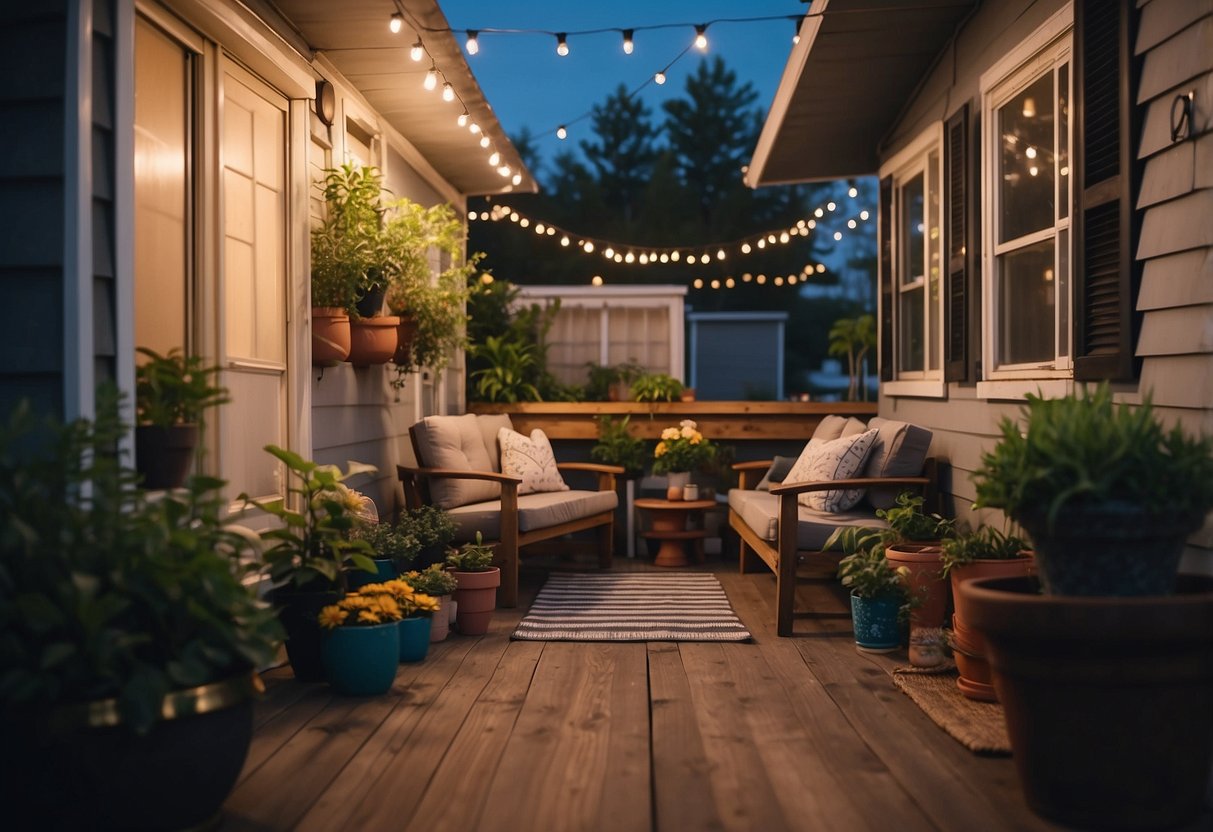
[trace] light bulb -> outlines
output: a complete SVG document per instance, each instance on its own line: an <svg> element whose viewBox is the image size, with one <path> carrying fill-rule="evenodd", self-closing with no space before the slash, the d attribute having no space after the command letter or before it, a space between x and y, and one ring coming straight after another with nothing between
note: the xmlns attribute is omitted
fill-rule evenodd
<svg viewBox="0 0 1213 832"><path fill-rule="evenodd" d="M760 285L766 284L766 277L763 273L756 276L755 281Z"/></svg>
<svg viewBox="0 0 1213 832"><path fill-rule="evenodd" d="M569 55L569 47L567 41L567 33L557 33L557 44L556 51L559 56L563 57Z"/></svg>
<svg viewBox="0 0 1213 832"><path fill-rule="evenodd" d="M591 280L591 284L594 286L602 286L604 281L601 275L594 275Z"/></svg>
<svg viewBox="0 0 1213 832"><path fill-rule="evenodd" d="M782 286L784 282L784 278L781 276L776 276L773 281L776 286Z"/></svg>
<svg viewBox="0 0 1213 832"><path fill-rule="evenodd" d="M815 271L820 274L825 272L826 268L824 264L820 263L816 265Z"/></svg>
<svg viewBox="0 0 1213 832"><path fill-rule="evenodd" d="M725 287L730 289L735 287L735 282L734 278L730 277L725 280Z"/></svg>
<svg viewBox="0 0 1213 832"><path fill-rule="evenodd" d="M568 247L570 244L570 238L567 236L562 236L560 243L561 247Z"/></svg>
<svg viewBox="0 0 1213 832"><path fill-rule="evenodd" d="M824 213L823 209L817 208L814 212L814 216L818 218L823 217Z"/></svg>
<svg viewBox="0 0 1213 832"><path fill-rule="evenodd" d="M866 209L860 212L860 219L865 221L869 219L870 213Z"/></svg>
<svg viewBox="0 0 1213 832"><path fill-rule="evenodd" d="M522 175L519 173L515 173L511 179L512 184L516 185L520 185L522 180ZM548 227L547 232L549 235L555 232L554 230Z"/></svg>
<svg viewBox="0 0 1213 832"><path fill-rule="evenodd" d="M444 82L443 86L442 95L443 101L450 102L455 99L455 93L452 85L448 82Z"/></svg>
<svg viewBox="0 0 1213 832"><path fill-rule="evenodd" d="M712 289L720 289L720 281L717 279L713 279L710 285Z"/></svg>
<svg viewBox="0 0 1213 832"><path fill-rule="evenodd" d="M680 253L676 250L670 253L670 259L674 262L678 262L680 258Z"/></svg>
<svg viewBox="0 0 1213 832"><path fill-rule="evenodd" d="M1022 113L1023 117L1028 118L1034 118L1036 115L1036 107L1034 98L1030 97L1026 97L1023 102Z"/></svg>
<svg viewBox="0 0 1213 832"><path fill-rule="evenodd" d="M419 39L410 49L410 59L415 62L420 62L424 56L424 47Z"/></svg>
<svg viewBox="0 0 1213 832"><path fill-rule="evenodd" d="M481 133L481 129L477 122L472 121L468 126L469 131L474 135Z"/></svg>
<svg viewBox="0 0 1213 832"><path fill-rule="evenodd" d="M431 68L426 74L423 85L426 90L433 91L437 86L437 82L438 80L436 67L432 66Z"/></svg>
<svg viewBox="0 0 1213 832"><path fill-rule="evenodd" d="M779 242L784 244L788 243L790 239L790 235L786 232L782 232L779 237Z"/></svg>
<svg viewBox="0 0 1213 832"><path fill-rule="evenodd" d="M479 143L482 148L488 148L491 143L490 139L486 136L482 135Z"/></svg>
<svg viewBox="0 0 1213 832"><path fill-rule="evenodd" d="M793 44L798 44L800 41L800 36L801 18L797 17L793 17L792 20L794 28L794 33L792 39Z"/></svg>
<svg viewBox="0 0 1213 832"><path fill-rule="evenodd" d="M826 209L832 212L836 210L836 203L832 201L827 203Z"/></svg>
<svg viewBox="0 0 1213 832"><path fill-rule="evenodd" d="M848 197L854 198L858 196L858 191L856 187L851 187L848 191Z"/></svg>
<svg viewBox="0 0 1213 832"><path fill-rule="evenodd" d="M613 258L615 253L612 247L607 247L603 253L604 257L609 259Z"/></svg>
<svg viewBox="0 0 1213 832"><path fill-rule="evenodd" d="M554 236L556 229L550 225L547 229L546 234L549 236ZM514 184L520 184L522 178L520 173L515 174L515 178L519 181Z"/></svg>
<svg viewBox="0 0 1213 832"><path fill-rule="evenodd" d="M466 110L457 117L457 124L459 127L463 127L467 126L469 119L469 115Z"/></svg>
<svg viewBox="0 0 1213 832"><path fill-rule="evenodd" d="M544 223L538 223L535 229L535 233L541 235L545 233L546 227Z"/></svg>
<svg viewBox="0 0 1213 832"><path fill-rule="evenodd" d="M855 219L850 219L847 224L848 228L853 229L857 227L857 223Z"/></svg>
<svg viewBox="0 0 1213 832"><path fill-rule="evenodd" d="M772 233L767 235L766 242L773 244L778 240L775 234Z"/></svg>
<svg viewBox="0 0 1213 832"><path fill-rule="evenodd" d="M490 166L495 167L499 165L501 158L499 152L495 151L488 157L488 162Z"/></svg>
<svg viewBox="0 0 1213 832"><path fill-rule="evenodd" d="M622 46L624 53L629 55L633 53L634 49L633 35L634 31L631 29L627 29L623 31L623 42Z"/></svg>
<svg viewBox="0 0 1213 832"><path fill-rule="evenodd" d="M630 264L636 261L635 255L629 251L624 257L624 261Z"/></svg>
<svg viewBox="0 0 1213 832"><path fill-rule="evenodd" d="M567 138L567 130L565 126L561 124L556 131L556 135L558 139L563 140Z"/></svg>
<svg viewBox="0 0 1213 832"><path fill-rule="evenodd" d="M1029 174L1034 177L1038 175L1039 171L1037 166L1034 165L1029 167Z"/></svg>
<svg viewBox="0 0 1213 832"><path fill-rule="evenodd" d="M522 217L519 222L520 227L525 228L529 227L530 223L528 218Z"/></svg>
<svg viewBox="0 0 1213 832"><path fill-rule="evenodd" d="M478 37L478 32L475 30L468 30L465 46L466 50L469 55L475 55L479 52Z"/></svg>
<svg viewBox="0 0 1213 832"><path fill-rule="evenodd" d="M661 263L668 263L670 259L670 255L664 252L660 254L659 259Z"/></svg>
<svg viewBox="0 0 1213 832"><path fill-rule="evenodd" d="M648 265L649 259L647 253L643 253L639 256L638 260L641 265Z"/></svg>
<svg viewBox="0 0 1213 832"><path fill-rule="evenodd" d="M708 41L706 37L706 25L701 24L695 26L696 35L694 41L695 47L704 52L708 46Z"/></svg>
<svg viewBox="0 0 1213 832"><path fill-rule="evenodd" d="M716 256L718 260L724 260L726 257L726 253L723 249L717 250Z"/></svg>
<svg viewBox="0 0 1213 832"><path fill-rule="evenodd" d="M700 278L696 278L693 282L693 288L698 289L703 289L703 280Z"/></svg>
<svg viewBox="0 0 1213 832"><path fill-rule="evenodd" d="M389 27L390 31L394 34L400 32L403 26L404 20L400 13L393 13L390 18Z"/></svg>
<svg viewBox="0 0 1213 832"><path fill-rule="evenodd" d="M790 285L795 285L798 279L796 275L789 275L787 278L787 283Z"/></svg>
<svg viewBox="0 0 1213 832"><path fill-rule="evenodd" d="M743 243L740 250L744 254L749 254L752 250L752 246L748 243Z"/></svg>
<svg viewBox="0 0 1213 832"><path fill-rule="evenodd" d="M840 231L836 231L833 235L833 239L836 241L840 241L842 238L842 234Z"/></svg>
<svg viewBox="0 0 1213 832"><path fill-rule="evenodd" d="M511 174L511 167L508 165L503 165L498 168L498 173L503 177L509 177Z"/></svg>
<svg viewBox="0 0 1213 832"><path fill-rule="evenodd" d="M812 219L808 221L807 225L808 229L815 229L817 224L816 222L817 221Z"/></svg>
<svg viewBox="0 0 1213 832"><path fill-rule="evenodd" d="M586 253L592 253L594 250L594 245L591 241L586 241L584 245L584 249Z"/></svg>
<svg viewBox="0 0 1213 832"><path fill-rule="evenodd" d="M753 278L752 274L747 272L748 273L743 273L742 278L743 282L751 282Z"/></svg>
<svg viewBox="0 0 1213 832"><path fill-rule="evenodd" d="M666 76L664 73L659 71L654 75L654 80L657 85L663 85L666 81Z"/></svg>
<svg viewBox="0 0 1213 832"><path fill-rule="evenodd" d="M766 239L762 238L757 241L757 247L760 249L764 249L766 246Z"/></svg>
<svg viewBox="0 0 1213 832"><path fill-rule="evenodd" d="M614 262L619 263L623 261L623 256L617 252L612 259Z"/></svg>
<svg viewBox="0 0 1213 832"><path fill-rule="evenodd" d="M1034 146L1030 146L1025 150L1025 154L1028 159L1035 159L1037 156L1037 151Z"/></svg>

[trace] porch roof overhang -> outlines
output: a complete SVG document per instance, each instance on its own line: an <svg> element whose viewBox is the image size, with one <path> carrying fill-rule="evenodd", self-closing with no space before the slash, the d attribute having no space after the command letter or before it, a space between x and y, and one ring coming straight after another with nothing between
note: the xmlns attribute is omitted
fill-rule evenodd
<svg viewBox="0 0 1213 832"><path fill-rule="evenodd" d="M977 5L978 0L814 0L802 24L800 41L793 48L744 179L749 187L876 174L880 144L922 79L965 16Z"/></svg>
<svg viewBox="0 0 1213 832"><path fill-rule="evenodd" d="M262 0L253 7L271 7L298 36L311 59L321 55L350 82L380 116L414 146L438 174L463 195L537 191L537 185L485 97L436 0L398 0L394 3L381 0L273 0L272 5ZM470 117L491 140L490 150L479 147L479 136L456 124L460 105L443 101L439 90L427 91L422 85L430 64L428 58L418 63L409 58L410 48L418 39L467 107ZM493 148L501 154L501 163L511 167L511 177L503 177L486 160ZM401 32L393 34L388 25L391 13L402 9L405 21ZM522 181L514 186L511 181L514 172L521 173Z"/></svg>

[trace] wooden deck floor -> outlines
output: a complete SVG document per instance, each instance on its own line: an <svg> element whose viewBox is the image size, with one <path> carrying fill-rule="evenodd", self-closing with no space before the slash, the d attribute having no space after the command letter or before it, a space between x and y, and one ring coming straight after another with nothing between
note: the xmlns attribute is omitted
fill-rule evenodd
<svg viewBox="0 0 1213 832"><path fill-rule="evenodd" d="M888 670L906 657L869 657L855 651L847 620L797 622L798 636L781 640L773 635L772 575L737 575L732 563L705 566L717 573L736 611L756 637L753 644L510 642L509 635L542 581L542 574L525 575L520 610L499 610L488 636L452 637L434 647L424 663L402 666L389 695L365 699L334 696L324 684L297 684L286 670L267 673L271 692L258 708L256 734L241 780L224 808L223 830L692 830L1026 830L1055 828L1032 815L1023 804L1010 759L975 756L942 732L892 683ZM623 560L615 569L646 569L644 562ZM817 601L842 604L841 595Z"/></svg>

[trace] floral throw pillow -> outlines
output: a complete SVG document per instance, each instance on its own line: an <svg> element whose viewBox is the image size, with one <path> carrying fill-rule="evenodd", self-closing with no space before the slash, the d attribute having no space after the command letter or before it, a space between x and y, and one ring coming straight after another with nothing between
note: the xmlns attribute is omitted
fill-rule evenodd
<svg viewBox="0 0 1213 832"><path fill-rule="evenodd" d="M498 441L501 453L501 469L503 474L523 479L518 488L519 495L541 492L566 491L570 488L564 481L557 467L549 440L541 429L534 429L529 437L503 426L498 432Z"/></svg>
<svg viewBox="0 0 1213 832"><path fill-rule="evenodd" d="M859 476L879 431L869 430L861 433L828 441L813 441L808 444L785 479L786 483L827 481L852 478ZM839 512L848 510L861 500L865 489L838 489L803 493L797 496L799 503L818 511Z"/></svg>

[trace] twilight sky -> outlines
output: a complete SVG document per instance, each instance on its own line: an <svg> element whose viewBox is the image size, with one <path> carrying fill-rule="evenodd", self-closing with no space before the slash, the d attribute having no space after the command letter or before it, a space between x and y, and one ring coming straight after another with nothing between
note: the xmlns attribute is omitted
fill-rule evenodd
<svg viewBox="0 0 1213 832"><path fill-rule="evenodd" d="M632 91L673 60L695 37L691 25L635 33L633 55L624 54L619 32L585 35L571 34L578 30L598 28L637 28L644 25L707 23L716 19L784 16L779 20L743 23L718 22L707 27L708 52L692 49L668 71L665 85L649 84L640 94L657 116L661 101L682 93L686 78L705 56L721 55L742 81L751 81L759 95L757 105L764 114L771 103L792 44L795 28L791 18L802 16L808 6L799 0L617 0L595 4L580 0L441 0L440 4L453 29L537 29L568 32L569 55L557 57L555 36L544 34L480 34L479 53L467 59L502 124L512 136L526 125L536 137L545 163L563 149L575 150L591 127L588 119L573 123L622 83ZM567 141L556 139L555 130L561 124L569 124Z"/></svg>

